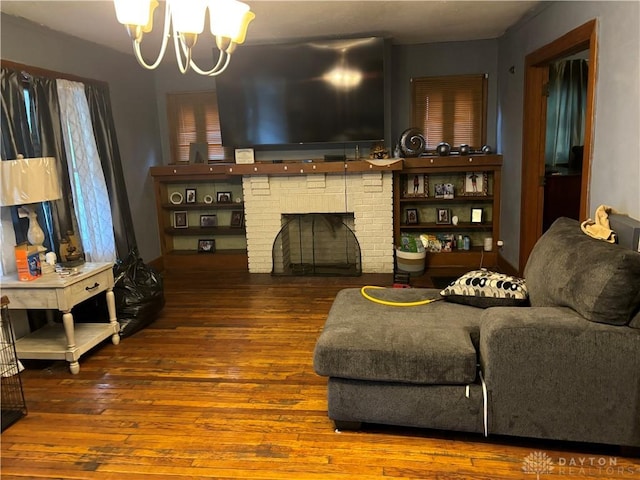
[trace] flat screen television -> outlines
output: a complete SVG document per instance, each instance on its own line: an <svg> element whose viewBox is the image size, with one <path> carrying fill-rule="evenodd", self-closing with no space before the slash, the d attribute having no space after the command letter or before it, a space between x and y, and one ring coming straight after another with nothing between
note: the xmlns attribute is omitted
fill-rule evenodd
<svg viewBox="0 0 640 480"><path fill-rule="evenodd" d="M383 141L384 137L384 39L375 37L353 39L321 40L292 44L246 45L239 47L232 57L228 69L215 79L223 145L232 148L243 148L259 146L279 146L295 144L321 144Z"/></svg>

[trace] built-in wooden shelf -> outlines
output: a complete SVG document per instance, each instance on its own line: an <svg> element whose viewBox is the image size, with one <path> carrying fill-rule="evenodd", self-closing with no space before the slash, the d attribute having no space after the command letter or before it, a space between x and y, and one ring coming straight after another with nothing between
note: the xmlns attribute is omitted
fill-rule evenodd
<svg viewBox="0 0 640 480"><path fill-rule="evenodd" d="M404 230L425 230L446 232L479 230L491 230L493 227L491 223L480 223L460 222L456 225L450 224L441 224L425 222L426 223L410 224L401 224L401 228Z"/></svg>
<svg viewBox="0 0 640 480"><path fill-rule="evenodd" d="M400 203L436 203L442 206L448 203L452 204L465 203L493 203L494 197L491 195L482 196L476 195L478 196L456 196L451 199L431 197L404 197L400 198Z"/></svg>
<svg viewBox="0 0 640 480"><path fill-rule="evenodd" d="M208 203L199 202L197 203L184 203L176 204L168 203L164 203L160 206L166 210L212 210L223 209L240 210L244 210L244 202L219 202L207 204Z"/></svg>
<svg viewBox="0 0 640 480"><path fill-rule="evenodd" d="M182 228L166 227L164 228L165 233L175 236L187 236L210 235L245 235L245 227L229 227L225 226L211 227L195 227Z"/></svg>
<svg viewBox="0 0 640 480"><path fill-rule="evenodd" d="M441 242L446 242L448 236L462 234L470 237L472 248L468 250L455 249L449 252L427 252L426 261L427 268L435 267L476 268L480 265L490 267L496 266L498 257L496 242L500 239L499 234L502 155L492 154L473 154L468 156L458 155L421 157L403 159L403 170L394 171L394 238L397 245L401 244L403 234L416 236L424 233L439 238ZM464 194L464 180L468 171L484 176L484 191ZM410 196L408 189L408 182L415 177L422 177L426 191L425 196ZM455 188L455 196L451 198L435 198L434 185L452 183ZM456 225L435 223L438 209L449 209L449 219L456 215L460 220ZM470 223L472 207L480 207L483 211L482 223ZM414 208L421 223L413 224L406 224L407 212ZM492 239L492 250L487 252L482 247L488 238Z"/></svg>

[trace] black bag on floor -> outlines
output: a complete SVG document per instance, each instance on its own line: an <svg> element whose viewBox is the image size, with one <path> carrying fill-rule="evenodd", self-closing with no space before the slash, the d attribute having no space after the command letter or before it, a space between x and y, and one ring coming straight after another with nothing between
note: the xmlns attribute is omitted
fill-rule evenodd
<svg viewBox="0 0 640 480"><path fill-rule="evenodd" d="M121 327L120 335L124 338L133 334L152 323L157 317L165 303L162 277L154 269L143 262L136 249L133 249L125 260L117 264L114 268L115 285L114 290L117 316Z"/></svg>

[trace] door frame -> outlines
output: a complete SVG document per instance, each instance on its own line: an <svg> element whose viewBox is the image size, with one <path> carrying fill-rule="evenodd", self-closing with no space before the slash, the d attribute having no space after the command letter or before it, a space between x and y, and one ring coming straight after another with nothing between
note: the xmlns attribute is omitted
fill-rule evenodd
<svg viewBox="0 0 640 480"><path fill-rule="evenodd" d="M526 56L525 61L525 75L523 121L522 171L520 229L519 272L523 273L527 260L536 242L542 234L543 206L544 199L545 145L547 98L544 93L544 86L548 81L550 64L558 59L589 49L589 63L587 88L585 133L579 219L587 219L589 210L589 192L593 139L595 92L597 73L597 21L593 19L569 32Z"/></svg>

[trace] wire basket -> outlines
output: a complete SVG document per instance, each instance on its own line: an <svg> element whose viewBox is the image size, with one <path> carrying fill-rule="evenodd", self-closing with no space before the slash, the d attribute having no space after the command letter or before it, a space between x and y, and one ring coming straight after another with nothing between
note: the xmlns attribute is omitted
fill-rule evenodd
<svg viewBox="0 0 640 480"><path fill-rule="evenodd" d="M21 366L18 361L15 346L15 339L10 319L8 306L10 301L4 295L1 299L0 342L0 371L1 393L0 403L1 411L1 430L3 431L11 425L27 414L26 406L20 374Z"/></svg>

